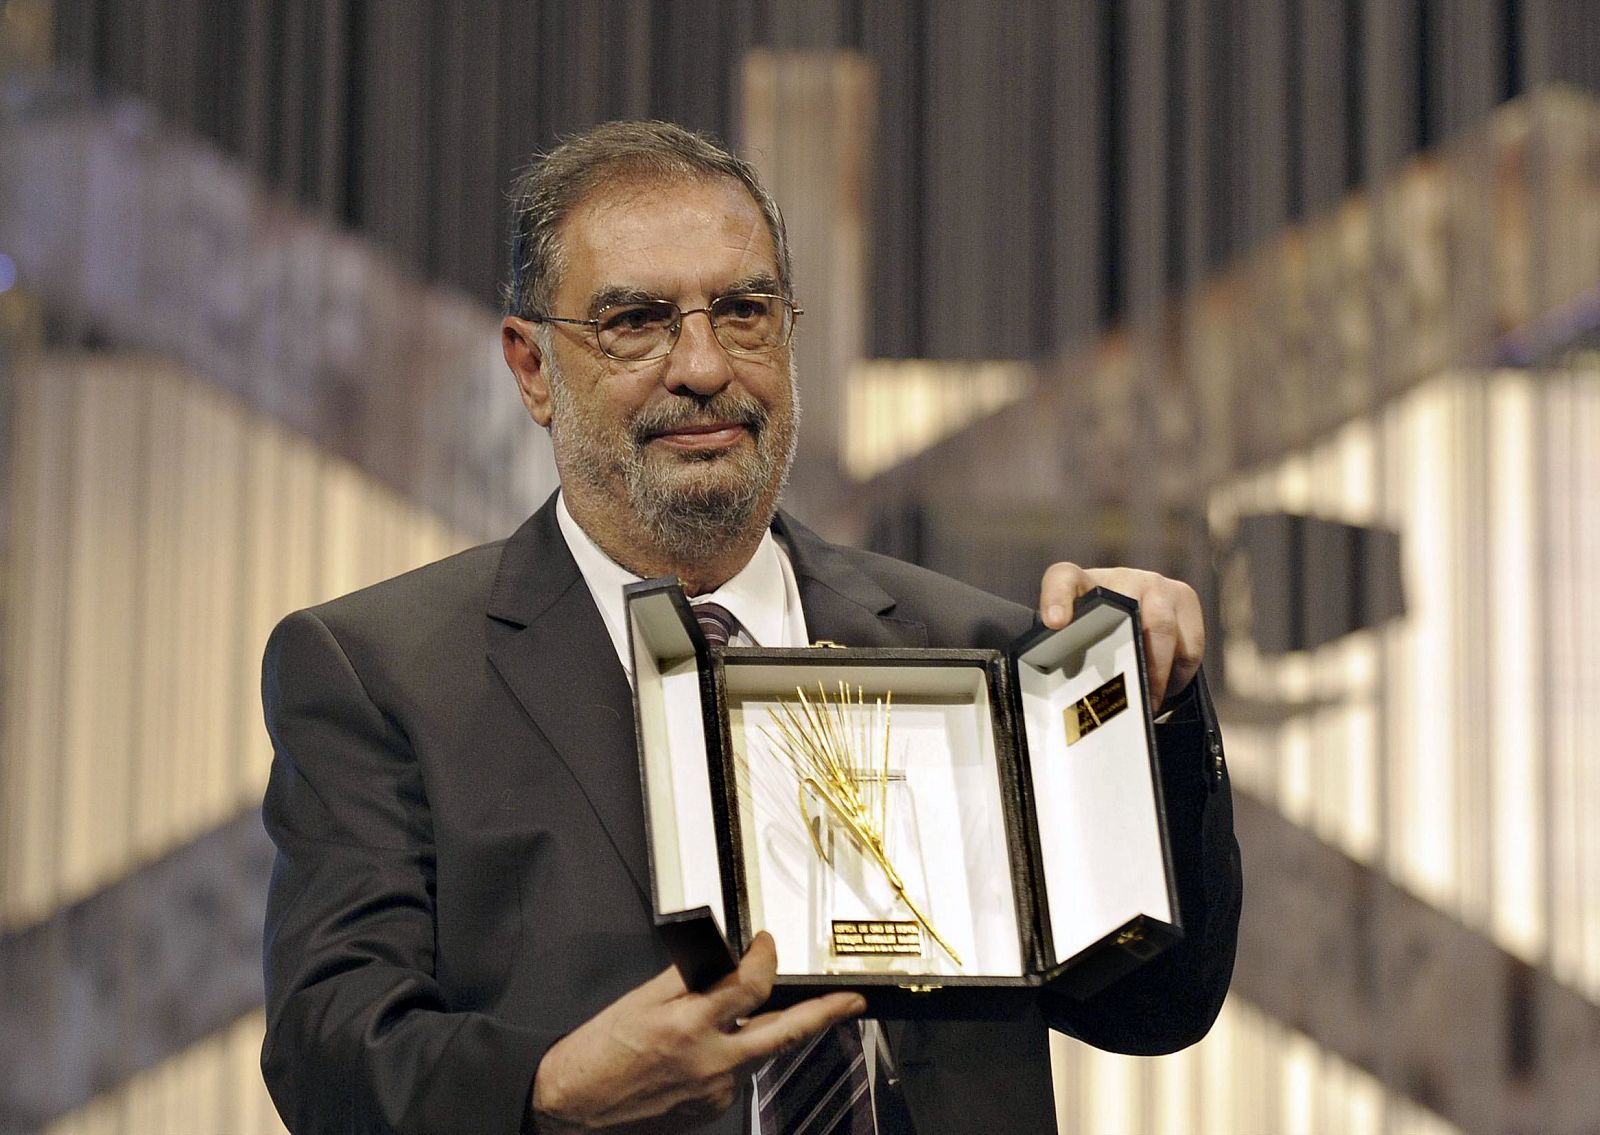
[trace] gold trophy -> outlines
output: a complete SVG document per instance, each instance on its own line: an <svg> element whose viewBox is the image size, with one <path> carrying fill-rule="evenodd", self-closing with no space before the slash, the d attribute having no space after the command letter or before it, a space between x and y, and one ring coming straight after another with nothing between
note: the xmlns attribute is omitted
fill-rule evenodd
<svg viewBox="0 0 1600 1135"><path fill-rule="evenodd" d="M960 957L934 926L924 908L928 891L914 800L904 770L891 767L892 692L868 704L861 686L852 690L842 679L832 696L820 682L813 697L797 686L795 700L780 699L765 735L796 781L796 803L815 853L811 873L813 943L832 969L881 969L903 966L912 959L931 960L935 944L959 967Z"/></svg>

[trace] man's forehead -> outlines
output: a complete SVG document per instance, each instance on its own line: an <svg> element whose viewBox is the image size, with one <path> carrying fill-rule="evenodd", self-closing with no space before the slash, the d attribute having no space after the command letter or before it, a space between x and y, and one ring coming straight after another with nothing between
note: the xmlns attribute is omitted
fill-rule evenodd
<svg viewBox="0 0 1600 1135"><path fill-rule="evenodd" d="M634 176L604 183L583 197L567 216L561 230L568 283L584 290L649 282L643 278L659 267L682 272L684 259L693 257L707 273L721 268L735 274L723 283L758 279L778 283L776 251L766 217L747 187L732 177L695 178Z"/></svg>
<svg viewBox="0 0 1600 1135"><path fill-rule="evenodd" d="M760 206L747 186L731 174L664 171L623 167L615 167L600 173L589 188L582 192L569 211L569 219L588 209L626 208L662 200L710 192L738 199L759 215Z"/></svg>

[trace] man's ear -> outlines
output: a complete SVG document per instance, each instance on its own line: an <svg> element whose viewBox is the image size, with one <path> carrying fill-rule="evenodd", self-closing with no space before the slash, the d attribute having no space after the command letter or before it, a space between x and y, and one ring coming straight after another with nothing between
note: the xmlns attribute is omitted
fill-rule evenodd
<svg viewBox="0 0 1600 1135"><path fill-rule="evenodd" d="M502 344L505 361L516 379L522 400L531 418L542 427L549 428L552 418L550 388L543 364L542 352L535 334L535 326L528 321L515 316L506 316L502 322Z"/></svg>

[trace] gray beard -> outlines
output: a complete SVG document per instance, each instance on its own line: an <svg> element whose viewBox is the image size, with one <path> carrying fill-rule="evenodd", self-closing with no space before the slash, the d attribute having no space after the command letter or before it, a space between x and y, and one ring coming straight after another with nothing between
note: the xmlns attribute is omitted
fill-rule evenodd
<svg viewBox="0 0 1600 1135"><path fill-rule="evenodd" d="M760 405L738 406L740 400L719 395L707 400L685 398L684 408L693 408L694 414L658 414L635 422L634 443L623 457L622 469L630 506L652 543L674 559L690 562L749 530L756 509L770 486L772 472L760 451L759 441L766 436L769 416ZM716 454L690 455L677 459L686 463L717 460L737 462L737 476L731 483L680 487L661 475L646 461L643 446L647 435L693 415L743 422L758 440L758 449L750 458ZM770 515L759 519L763 525L771 520Z"/></svg>
<svg viewBox="0 0 1600 1135"><path fill-rule="evenodd" d="M560 372L550 374L552 402L552 440L563 448L562 474L578 477L595 490L607 491L615 473L620 473L632 518L642 529L647 542L670 560L693 564L715 555L742 539L753 528L769 525L795 454L799 413L795 363L791 355L790 375L792 416L786 439L773 427L769 411L755 399L726 391L707 397L682 395L650 412L643 412L631 423L629 440L620 453L596 432L574 404ZM735 461L736 477L714 484L680 485L646 459L645 445L652 435L693 421L713 419L739 422L749 428L756 443L752 453L685 455L679 461Z"/></svg>

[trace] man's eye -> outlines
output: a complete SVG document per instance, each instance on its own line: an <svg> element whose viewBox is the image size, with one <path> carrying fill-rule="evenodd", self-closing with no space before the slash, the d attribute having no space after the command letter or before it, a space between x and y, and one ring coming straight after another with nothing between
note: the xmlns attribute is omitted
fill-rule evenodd
<svg viewBox="0 0 1600 1135"><path fill-rule="evenodd" d="M608 308L600 317L600 331L624 334L644 333L660 330L671 325L675 312L669 304L638 304Z"/></svg>
<svg viewBox="0 0 1600 1135"><path fill-rule="evenodd" d="M718 302L719 314L722 318L737 321L749 321L760 320L768 314L771 302L759 296L739 295L726 298Z"/></svg>

